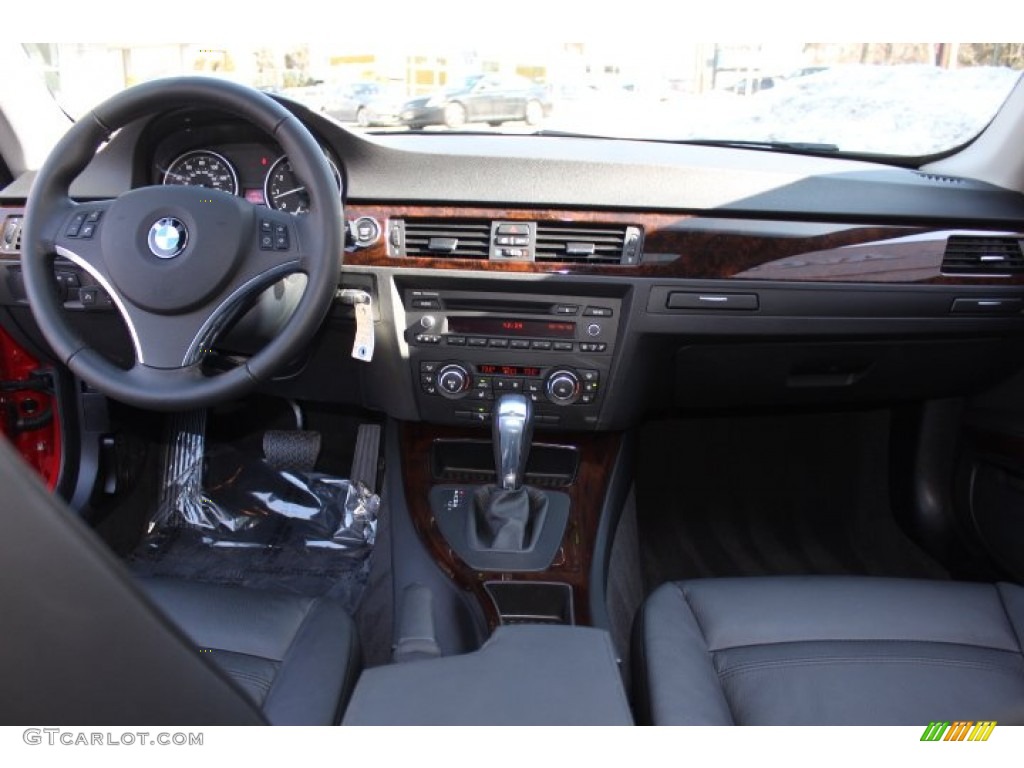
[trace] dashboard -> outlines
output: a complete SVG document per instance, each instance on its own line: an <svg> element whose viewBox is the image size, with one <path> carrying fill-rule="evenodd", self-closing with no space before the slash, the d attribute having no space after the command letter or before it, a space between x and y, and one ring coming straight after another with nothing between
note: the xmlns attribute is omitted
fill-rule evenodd
<svg viewBox="0 0 1024 768"><path fill-rule="evenodd" d="M1016 366L1024 336L1024 202L1020 195L988 185L867 162L649 142L522 136L427 134L358 135L296 104L288 105L315 135L332 165L344 203L349 235L339 285L372 295L376 353L370 363L352 360L352 308L339 302L305 359L274 387L308 397L354 401L404 419L444 424L487 423L493 399L504 391L525 391L534 401L540 428L583 430L622 429L651 413L695 409L929 398L971 392ZM131 124L113 138L71 188L80 199L100 199L151 184L198 184L300 216L307 204L302 187L274 139L224 113L186 110ZM35 335L18 282L17 227L31 178L22 177L0 192L0 299L8 321ZM71 265L57 265L66 308L114 339L117 316L109 298Z"/></svg>

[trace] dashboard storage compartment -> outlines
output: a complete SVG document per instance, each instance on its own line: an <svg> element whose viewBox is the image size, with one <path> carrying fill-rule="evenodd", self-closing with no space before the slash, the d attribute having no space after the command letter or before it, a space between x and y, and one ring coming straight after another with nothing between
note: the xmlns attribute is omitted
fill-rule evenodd
<svg viewBox="0 0 1024 768"><path fill-rule="evenodd" d="M1020 341L986 338L928 340L800 342L745 342L687 345L675 349L673 403L679 408L734 407L740 402L747 406L845 402L865 402L960 395L992 382L1017 366L1022 357Z"/></svg>

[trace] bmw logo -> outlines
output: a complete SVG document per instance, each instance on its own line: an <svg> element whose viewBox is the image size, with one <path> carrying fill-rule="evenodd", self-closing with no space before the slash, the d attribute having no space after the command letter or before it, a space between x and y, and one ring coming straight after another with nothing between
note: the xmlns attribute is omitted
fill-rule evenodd
<svg viewBox="0 0 1024 768"><path fill-rule="evenodd" d="M149 230L148 239L148 244L151 251L156 257L163 259L173 258L182 253L188 243L188 232L181 220L171 217L165 217L155 222Z"/></svg>

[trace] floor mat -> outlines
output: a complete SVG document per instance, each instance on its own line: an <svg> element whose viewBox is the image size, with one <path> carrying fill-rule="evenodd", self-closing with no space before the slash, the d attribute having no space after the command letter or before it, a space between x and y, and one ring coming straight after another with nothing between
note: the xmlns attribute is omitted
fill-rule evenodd
<svg viewBox="0 0 1024 768"><path fill-rule="evenodd" d="M638 523L646 589L667 581L687 578L787 574L856 574L905 577L948 578L948 573L913 543L896 524L889 503L889 415L887 411L735 418L699 418L654 423L643 428L638 442L637 473Z"/></svg>
<svg viewBox="0 0 1024 768"><path fill-rule="evenodd" d="M176 578L207 583L226 584L288 592L309 596L327 595L341 602L352 615L359 606L370 568L370 554L355 556L332 550L320 551L306 547L303 538L291 534L287 525L283 525L265 547L253 548L211 546L204 542L202 532L184 528L171 528L148 537L128 560L128 567L138 575Z"/></svg>

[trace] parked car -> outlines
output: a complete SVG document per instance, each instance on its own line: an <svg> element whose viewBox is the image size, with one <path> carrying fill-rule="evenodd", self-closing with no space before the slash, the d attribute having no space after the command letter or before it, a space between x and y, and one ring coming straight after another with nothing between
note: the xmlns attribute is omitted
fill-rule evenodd
<svg viewBox="0 0 1024 768"><path fill-rule="evenodd" d="M458 129L469 123L483 122L495 126L512 121L523 121L530 125L537 125L550 113L551 104L547 89L520 77L501 78L491 75L472 75L453 86L432 94L407 101L401 110L401 122L412 129L441 124L452 129Z"/></svg>
<svg viewBox="0 0 1024 768"><path fill-rule="evenodd" d="M359 82L337 88L326 96L321 111L342 122L353 122L363 127L382 126L393 126L401 123L400 115L405 98L404 84L395 84L368 82Z"/></svg>

